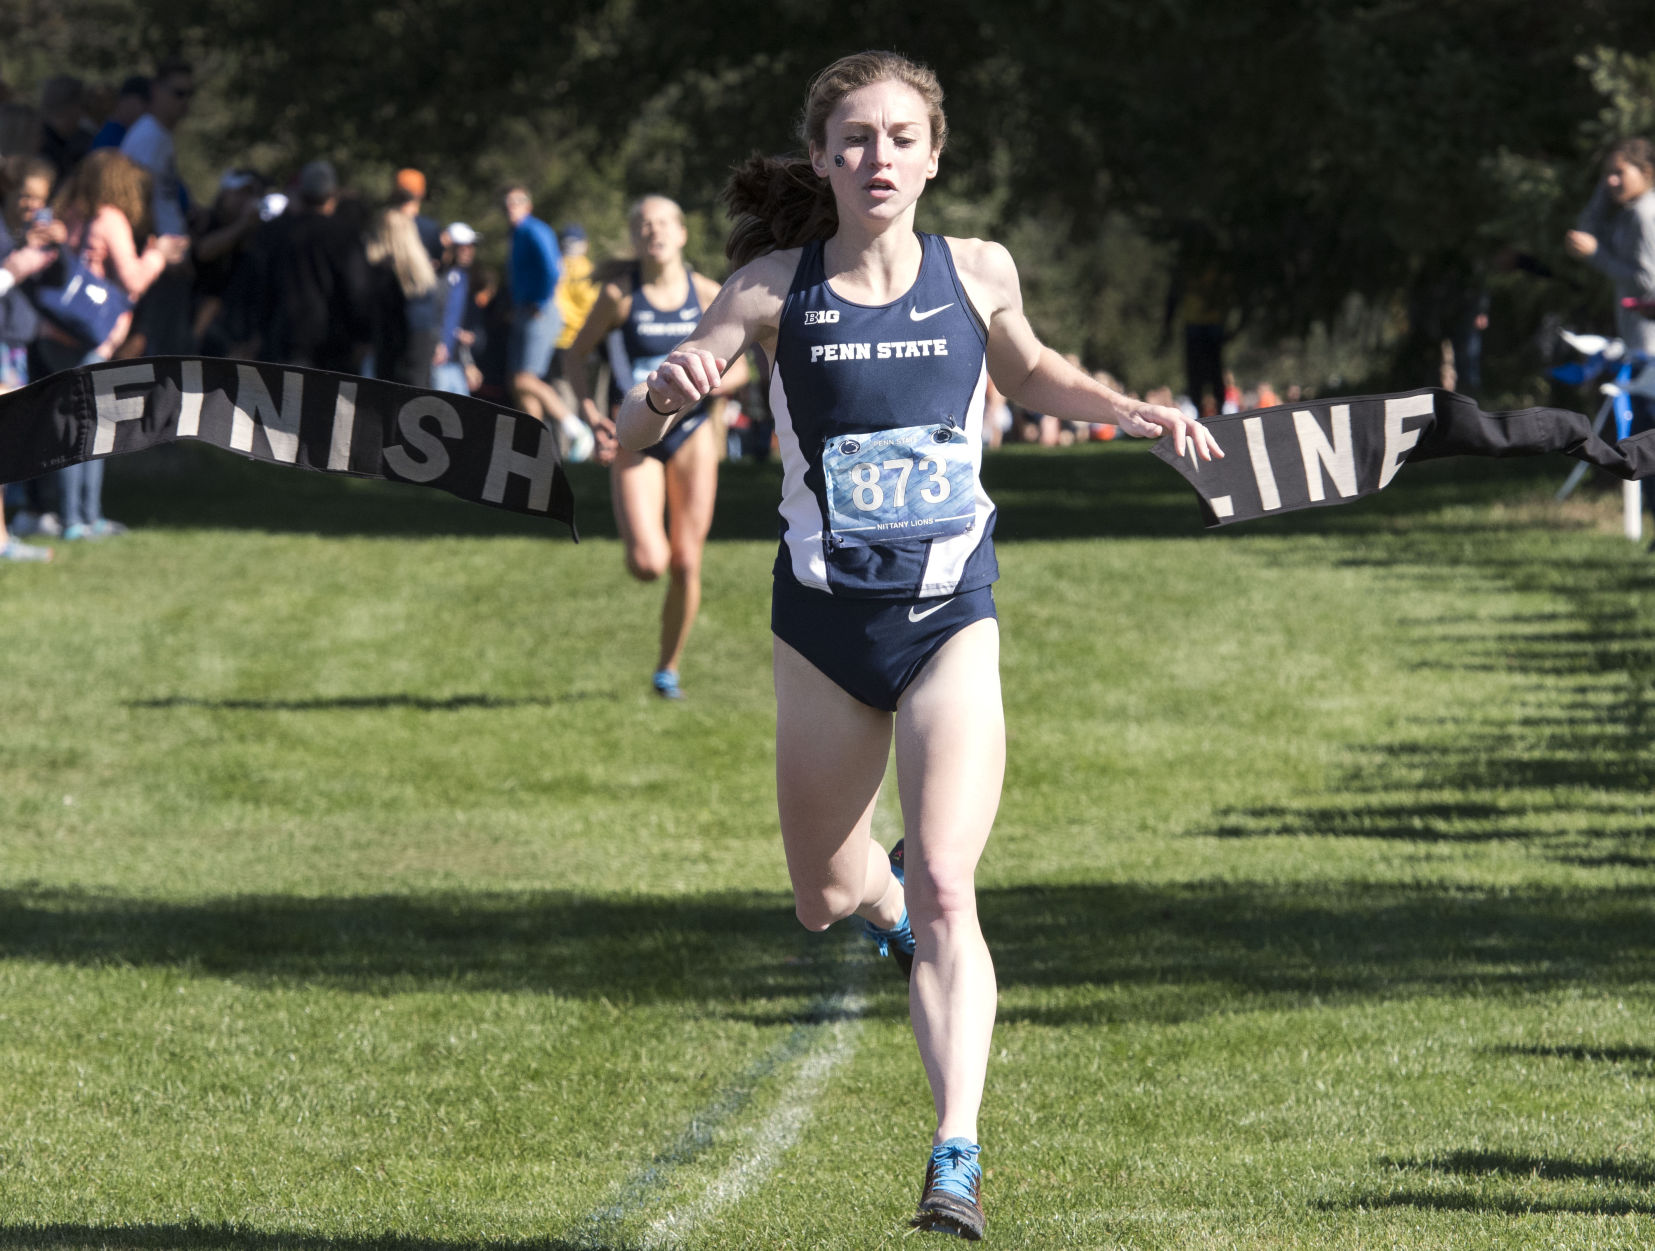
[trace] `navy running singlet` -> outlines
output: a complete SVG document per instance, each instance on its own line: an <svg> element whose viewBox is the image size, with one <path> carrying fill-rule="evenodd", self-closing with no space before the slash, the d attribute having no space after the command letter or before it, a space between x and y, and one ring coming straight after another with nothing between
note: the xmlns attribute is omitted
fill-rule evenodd
<svg viewBox="0 0 1655 1251"><path fill-rule="evenodd" d="M902 298L883 306L858 305L837 296L826 282L821 241L805 245L780 320L769 394L784 468L780 550L775 575L820 591L853 598L913 599L953 595L988 586L998 575L993 548L994 507L980 484L987 331L958 278L947 240L921 233L922 261L916 282Z"/></svg>
<svg viewBox="0 0 1655 1251"><path fill-rule="evenodd" d="M618 404L632 387L641 382L697 327L703 311L693 278L693 271L686 266L688 289L684 305L673 311L658 310L644 297L641 270L633 268L629 314L624 324L609 333L607 340L610 368L612 402ZM685 413L660 441L643 452L665 462L708 417L705 400Z"/></svg>

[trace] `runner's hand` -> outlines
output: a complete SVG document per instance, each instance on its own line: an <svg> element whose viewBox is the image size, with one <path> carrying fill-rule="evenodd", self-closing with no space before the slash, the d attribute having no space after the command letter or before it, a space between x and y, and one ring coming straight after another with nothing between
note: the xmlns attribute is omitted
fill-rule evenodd
<svg viewBox="0 0 1655 1251"><path fill-rule="evenodd" d="M1185 455L1186 441L1193 441L1196 452L1201 459L1210 461L1216 456L1221 458L1225 455L1209 431L1196 420L1187 416L1180 409L1141 403L1135 407L1123 410L1119 423L1120 429L1135 437L1153 438L1172 434L1175 452L1180 456Z"/></svg>
<svg viewBox="0 0 1655 1251"><path fill-rule="evenodd" d="M700 401L715 389L728 363L703 349L674 349L645 380L653 406L662 412L675 413Z"/></svg>
<svg viewBox="0 0 1655 1251"><path fill-rule="evenodd" d="M594 458L600 465L609 465L614 461L618 448L618 440L614 421L602 412L597 404L588 397L582 404L582 416L593 432L594 438Z"/></svg>
<svg viewBox="0 0 1655 1251"><path fill-rule="evenodd" d="M612 423L606 423L606 428L593 428L594 439L593 458L598 465L609 466L616 460L620 446Z"/></svg>

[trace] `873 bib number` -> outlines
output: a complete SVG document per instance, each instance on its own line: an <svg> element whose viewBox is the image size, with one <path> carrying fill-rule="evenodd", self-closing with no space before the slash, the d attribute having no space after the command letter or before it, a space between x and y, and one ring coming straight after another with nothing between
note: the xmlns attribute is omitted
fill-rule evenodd
<svg viewBox="0 0 1655 1251"><path fill-rule="evenodd" d="M960 429L947 425L930 425L836 437L824 446L822 463L829 508L829 528L840 544L857 545L954 536L971 530L975 519L975 462L970 441Z"/></svg>

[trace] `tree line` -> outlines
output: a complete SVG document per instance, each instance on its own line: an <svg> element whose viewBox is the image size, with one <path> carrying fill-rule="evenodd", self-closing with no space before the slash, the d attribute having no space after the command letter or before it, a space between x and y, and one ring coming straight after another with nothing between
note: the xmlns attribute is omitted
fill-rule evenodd
<svg viewBox="0 0 1655 1251"><path fill-rule="evenodd" d="M1035 324L1047 339L1138 386L1176 377L1176 345L1164 333L1168 305L1192 282L1226 305L1244 357L1265 366L1298 350L1304 370L1339 368L1341 383L1428 383L1437 343L1485 306L1490 389L1525 395L1537 386L1540 329L1563 319L1583 328L1607 324L1607 288L1561 252L1560 236L1589 194L1603 150L1618 136L1655 130L1655 29L1643 0L1538 5L1529 0L1254 0L1242 6L1209 0L966 0L949 6L688 0L663 10L631 0L566 0L542 8L505 0L292 0L21 0L0 13L0 72L16 85L53 70L114 77L168 50L195 58L204 88L181 151L207 171L250 158L276 171L324 153L368 183L407 163L427 171L445 215L487 218L496 182L513 175L536 185L550 217L584 217L596 238L619 244L625 203L647 190L674 195L692 212L696 261L716 270L724 226L715 201L730 165L754 150L790 150L808 76L838 54L878 45L930 63L947 89L952 139L921 224L1003 239L1019 258Z"/></svg>

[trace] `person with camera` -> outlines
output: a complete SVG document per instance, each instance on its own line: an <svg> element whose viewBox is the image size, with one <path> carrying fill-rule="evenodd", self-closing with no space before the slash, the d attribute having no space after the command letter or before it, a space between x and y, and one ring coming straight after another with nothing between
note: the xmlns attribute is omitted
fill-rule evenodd
<svg viewBox="0 0 1655 1251"><path fill-rule="evenodd" d="M128 335L136 302L167 267L185 258L190 243L184 235L161 235L138 249L139 230L147 221L150 192L148 173L115 149L97 149L88 155L59 191L52 209L64 227L60 263L37 279L34 297L43 319L31 359L32 378L110 359ZM122 533L125 527L102 516L103 460L97 459L58 470L64 539L72 541Z"/></svg>
<svg viewBox="0 0 1655 1251"><path fill-rule="evenodd" d="M1629 349L1655 355L1655 323L1627 303L1655 301L1655 145L1640 137L1620 141L1605 158L1602 178L1585 210L1565 237L1566 250L1605 274L1612 281L1616 298L1616 332Z"/></svg>

